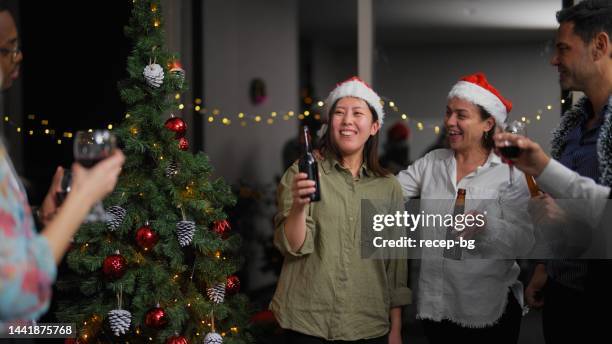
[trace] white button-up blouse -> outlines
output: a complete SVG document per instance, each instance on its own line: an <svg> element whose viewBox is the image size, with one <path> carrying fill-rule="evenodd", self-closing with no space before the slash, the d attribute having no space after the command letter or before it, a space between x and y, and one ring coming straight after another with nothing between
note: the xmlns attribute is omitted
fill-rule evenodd
<svg viewBox="0 0 612 344"><path fill-rule="evenodd" d="M422 253L417 295L418 317L438 321L446 319L466 327L485 327L493 324L503 315L510 290L522 305L522 286L517 279L520 269L514 258L526 255L531 250L534 243L534 234L527 209L529 193L524 175L515 168L513 183L510 187L508 166L504 164L498 156L491 152L486 163L456 183L457 165L453 150L439 149L429 153L399 173L397 177L402 187L405 198L421 198L420 208L427 213L453 213L454 200L459 188L466 189L465 213L473 210L486 214L486 226L476 238L476 249L463 252L461 261L442 257L444 248L428 249ZM447 228L425 228L420 235L426 239L445 239ZM500 259L482 259L493 256Z"/></svg>

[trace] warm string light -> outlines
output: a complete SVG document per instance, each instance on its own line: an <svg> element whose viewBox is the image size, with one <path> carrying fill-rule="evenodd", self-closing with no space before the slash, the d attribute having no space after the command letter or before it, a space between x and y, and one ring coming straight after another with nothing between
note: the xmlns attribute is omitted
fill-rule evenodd
<svg viewBox="0 0 612 344"><path fill-rule="evenodd" d="M17 134L22 134L30 136L44 136L49 137L52 139L59 145L63 144L64 142L63 138L68 139L73 139L73 131L61 131L55 128L49 127L49 120L44 119L39 121L39 125L46 128L30 128L33 126L37 126L36 120L37 116L33 114L27 115L27 120L35 123L26 124L25 127L12 121L11 117L7 115L3 116L3 120L8 126L13 128ZM108 125L112 127L112 123Z"/></svg>
<svg viewBox="0 0 612 344"><path fill-rule="evenodd" d="M235 116L241 121L237 121L242 127L246 127L249 122L245 120L249 119L256 124L264 122L269 125L276 123L275 119L282 113L276 111L271 111L267 119L261 114L252 115L248 115L243 112L238 112ZM321 113L315 113L307 110L297 115L294 111L288 111L281 114L285 121L295 117L299 120L303 120L312 115L317 120L321 120ZM406 113L402 113L396 102L389 100L381 100L381 104L390 108L394 112L398 114L403 121L410 122L411 118ZM442 131L439 125L426 125L422 122L416 122L416 130L423 131L426 129L431 130L438 136ZM198 113L204 115L208 114L207 108L200 106L202 103L202 98L196 98L194 102L197 106L194 106L194 110ZM209 124L216 122L215 117L219 115L222 111L215 107L211 113L207 118ZM326 104L322 101L308 101L308 96L302 100L307 104L311 103L315 105L319 108L323 108ZM226 116L218 122L222 124L228 126L232 124L231 117ZM540 109L534 119L540 121L544 117ZM553 105L550 104L545 107L547 111L553 111ZM531 119L526 116L524 121L527 125L531 123ZM561 99L561 104L565 104L565 99Z"/></svg>
<svg viewBox="0 0 612 344"><path fill-rule="evenodd" d="M63 139L71 140L74 136L73 131L60 131L56 129L48 127L50 120L40 119L40 125L48 128L38 130L32 129L25 129L13 122L9 116L5 115L3 119L8 125L14 127L15 132L19 134L23 133L29 136L35 136L40 135L50 137L54 140L56 144L61 145L65 143ZM247 119L251 119L255 123L261 123L264 119L262 115L248 115L243 112L239 112L236 117L242 121L237 121L243 128L248 125ZM294 117L299 120L303 120L313 114L307 110L295 117L295 111L288 111L283 114L283 120L287 121ZM203 114L208 113L207 109L200 106L203 102L201 98L195 98L194 103L194 108L198 113ZM272 111L265 120L268 125L275 124L275 120L280 114L276 111ZM212 111L212 115L208 117L208 123L215 123L215 117L221 115L221 110L215 107ZM393 101L389 100L386 104L395 112L400 112L397 104ZM219 122L226 126L230 126L232 123L231 117L225 116ZM440 127L436 125L427 125L427 128L431 128L437 136L441 131ZM541 121L543 117L543 110L538 110L534 120ZM416 124L416 130L423 131L426 127L421 121ZM139 129L136 127L132 127L129 132L134 136L139 135ZM531 124L531 119L526 115L519 119L526 124ZM404 122L409 122L410 118L406 113L402 113L400 117ZM38 117L34 114L28 114L26 118L30 121L35 121ZM316 106L321 108L326 104L322 101L315 101ZM553 105L549 104L545 107L548 112L553 110ZM314 113L314 118L319 121L322 116L318 113ZM112 130L115 126L111 123L106 126L108 130ZM181 99L181 93L176 93L175 99ZM181 104L177 107L181 110L185 109L185 105ZM130 114L126 113L124 118L131 118ZM561 98L560 103L565 104L566 100ZM61 133L60 137L56 137L56 133ZM385 101L381 101L381 104L385 105ZM160 156L160 160L163 160L163 156ZM90 133L94 129L89 129Z"/></svg>

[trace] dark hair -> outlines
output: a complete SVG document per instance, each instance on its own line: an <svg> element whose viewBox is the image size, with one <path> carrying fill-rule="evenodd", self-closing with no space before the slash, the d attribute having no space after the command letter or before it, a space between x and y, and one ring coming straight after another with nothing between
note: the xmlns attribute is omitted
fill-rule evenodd
<svg viewBox="0 0 612 344"><path fill-rule="evenodd" d="M493 137L495 133L496 127L496 121L494 121L493 127L483 135L482 139L482 143L481 141L483 147L489 150L494 148L495 147L495 143ZM492 117L492 115L485 108L480 105L475 105L479 108L480 116L483 121L488 119Z"/></svg>
<svg viewBox="0 0 612 344"><path fill-rule="evenodd" d="M391 173L382 167L379 162L378 152L379 136L380 130L374 135L369 137L365 144L363 152L363 158L367 165L367 166L376 176L381 177L389 176ZM332 138L332 122L331 118L336 108L339 98L330 108L328 115L329 120L328 123L328 127L322 138L320 139L318 148L324 156L329 155L333 156L337 160L342 163L342 155L337 145ZM366 103L373 116L373 121L378 121L378 115L375 109L367 102Z"/></svg>
<svg viewBox="0 0 612 344"><path fill-rule="evenodd" d="M559 24L567 22L574 22L574 32L586 43L590 42L598 32L606 32L612 39L612 1L608 0L585 0L573 6L556 12L557 20Z"/></svg>

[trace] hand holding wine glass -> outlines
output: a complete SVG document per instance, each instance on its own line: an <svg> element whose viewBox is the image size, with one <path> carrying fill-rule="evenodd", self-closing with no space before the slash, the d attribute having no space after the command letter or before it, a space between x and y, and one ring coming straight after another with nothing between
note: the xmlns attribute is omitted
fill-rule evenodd
<svg viewBox="0 0 612 344"><path fill-rule="evenodd" d="M92 169L89 173L82 171L78 165L73 168L74 175L76 183L77 173L84 174L92 174L92 183L105 178L102 175L96 176L99 169L94 167L99 163L112 155L116 149L116 138L109 130L95 130L91 131L81 131L77 132L74 143L74 157L76 162L86 169ZM86 222L104 221L107 219L107 215L102 206L100 201L106 193L98 196L96 192L96 188L92 188L93 196L96 201L91 213L86 217ZM75 189L76 185L71 188Z"/></svg>
<svg viewBox="0 0 612 344"><path fill-rule="evenodd" d="M520 154L515 158L510 159L514 165L526 174L531 175L536 177L540 175L551 159L544 151L539 144L523 136L505 132L494 135L494 139L497 150L503 155L501 152L504 147L511 146L518 147Z"/></svg>
<svg viewBox="0 0 612 344"><path fill-rule="evenodd" d="M115 149L108 157L89 169L76 162L72 165L72 176L70 184L70 191L66 194L66 198L57 210L55 215L45 226L41 234L46 237L57 264L67 250L72 237L88 214L92 206L100 201L114 189L123 165L125 158L121 150Z"/></svg>

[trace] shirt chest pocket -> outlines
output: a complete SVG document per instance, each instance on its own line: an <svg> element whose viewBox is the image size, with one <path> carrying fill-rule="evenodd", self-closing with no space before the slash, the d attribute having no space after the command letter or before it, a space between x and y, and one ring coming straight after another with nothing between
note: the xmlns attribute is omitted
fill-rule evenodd
<svg viewBox="0 0 612 344"><path fill-rule="evenodd" d="M480 187L468 187L466 190L467 195L465 209L466 212L475 211L479 213L485 213L489 216L497 216L501 215L500 198L499 191L496 189Z"/></svg>

